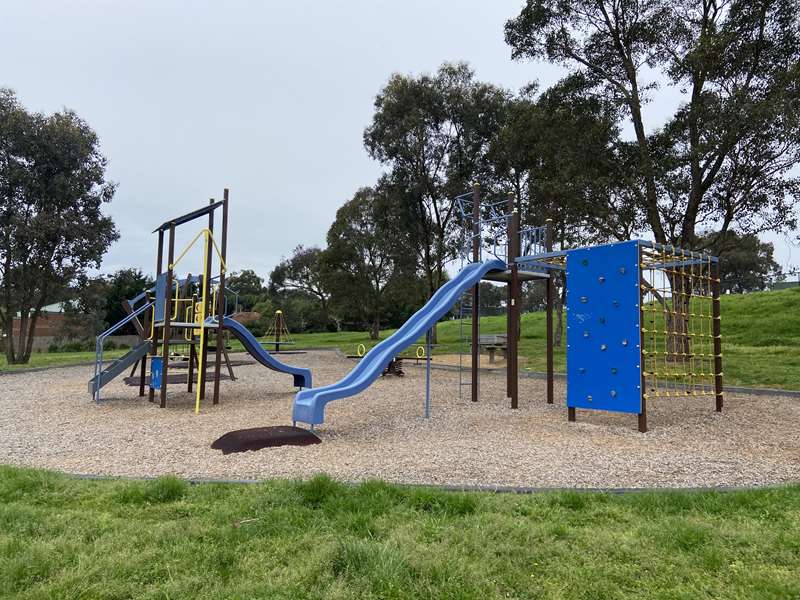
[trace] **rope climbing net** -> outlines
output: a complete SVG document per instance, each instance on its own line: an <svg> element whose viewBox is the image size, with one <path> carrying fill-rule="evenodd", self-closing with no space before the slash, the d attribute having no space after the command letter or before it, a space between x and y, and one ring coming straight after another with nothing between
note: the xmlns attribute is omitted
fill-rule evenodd
<svg viewBox="0 0 800 600"><path fill-rule="evenodd" d="M653 244L641 248L641 334L643 394L645 398L710 397L721 393L715 386L717 379L721 382L721 346L719 300L719 279L716 259L710 255L688 251L673 247Z"/></svg>

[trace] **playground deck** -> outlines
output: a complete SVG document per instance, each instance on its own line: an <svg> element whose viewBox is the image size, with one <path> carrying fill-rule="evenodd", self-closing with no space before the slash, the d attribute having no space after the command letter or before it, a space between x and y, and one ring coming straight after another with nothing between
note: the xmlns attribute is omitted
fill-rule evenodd
<svg viewBox="0 0 800 600"><path fill-rule="evenodd" d="M556 381L556 406L545 406L544 380L525 378L520 380L520 410L508 409L504 372L481 373L481 403L458 400L458 372L433 370L431 420L423 419L424 371L408 361L405 378L381 378L363 394L332 403L318 433L323 442L315 446L274 448L226 456L209 445L228 430L290 424L293 393L284 375L254 365L237 368L237 382L224 381L219 406L204 405L200 415L193 415L194 396L175 387L166 410L135 396L120 378L104 389L104 403L97 407L86 398L85 386L92 367L77 367L4 375L0 396L0 463L47 468L73 473L145 477L168 474L200 479L304 478L323 471L345 482L379 478L395 482L487 486L567 487L670 487L766 485L800 480L800 440L795 429L800 417L800 400L795 398L728 394L723 414L716 414L711 403L691 399L654 401L648 411L653 428L646 434L638 433L628 414L578 411L578 423L566 422L561 383ZM316 386L336 381L353 363L328 351L291 356L291 363L312 369Z"/></svg>

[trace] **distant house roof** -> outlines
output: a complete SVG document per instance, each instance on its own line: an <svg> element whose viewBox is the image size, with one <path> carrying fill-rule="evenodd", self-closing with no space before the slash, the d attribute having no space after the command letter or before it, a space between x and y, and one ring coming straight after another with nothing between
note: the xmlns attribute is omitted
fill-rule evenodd
<svg viewBox="0 0 800 600"><path fill-rule="evenodd" d="M64 302L60 302L44 306L42 309L42 313L47 313L56 314L64 312ZM15 314L15 317L19 318L21 315L20 311Z"/></svg>

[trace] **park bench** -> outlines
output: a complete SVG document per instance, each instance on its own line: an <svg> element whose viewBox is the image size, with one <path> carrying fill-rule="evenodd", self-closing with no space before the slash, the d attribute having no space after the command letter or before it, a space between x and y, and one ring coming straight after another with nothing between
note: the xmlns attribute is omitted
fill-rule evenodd
<svg viewBox="0 0 800 600"><path fill-rule="evenodd" d="M486 335L480 335L478 339L478 344L479 348L485 350L489 357L489 363L491 364L495 363L495 357L498 350L500 351L505 360L507 357L507 335L503 334L488 334Z"/></svg>

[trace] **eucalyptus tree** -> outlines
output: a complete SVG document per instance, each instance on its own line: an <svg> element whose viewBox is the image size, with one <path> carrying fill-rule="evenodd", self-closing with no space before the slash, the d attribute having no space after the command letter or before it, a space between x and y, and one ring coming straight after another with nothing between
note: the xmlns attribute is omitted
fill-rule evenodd
<svg viewBox="0 0 800 600"><path fill-rule="evenodd" d="M337 212L336 217L327 234L327 247L324 257L329 288L336 304L340 305L343 316L355 316L354 312L369 323L370 339L378 339L387 303L402 293L401 288L404 274L415 270L416 263L414 255L403 242L403 230L396 226L395 213L385 190L377 186L359 189Z"/></svg>
<svg viewBox="0 0 800 600"><path fill-rule="evenodd" d="M635 135L629 154L635 156L635 178L630 188L644 223L657 242L696 247L698 232L712 228L723 234L733 227L744 234L795 226L798 183L791 170L800 160L800 88L798 3L793 0L577 0L528 0L519 15L506 24L505 33L515 59L544 59L576 69L595 82L599 91L622 106ZM642 107L659 88L659 75L680 90L684 100L662 129L646 122Z"/></svg>
<svg viewBox="0 0 800 600"><path fill-rule="evenodd" d="M293 251L291 256L282 260L273 270L270 275L269 291L272 296L295 292L297 296L296 300L304 298L312 298L316 301L321 322L327 326L331 318L330 303L330 290L326 285L324 271L323 250L317 247L306 247L299 244Z"/></svg>
<svg viewBox="0 0 800 600"><path fill-rule="evenodd" d="M372 157L389 168L384 182L396 204L396 208L411 235L411 251L415 252L430 296L447 280L445 265L456 257L455 232L456 208L452 199L469 188L472 182L488 173L487 153L491 139L499 126L508 92L489 84L476 81L472 70L464 63L451 64L445 63L433 74L414 76L395 74L376 97L374 117L364 133L365 146Z"/></svg>
<svg viewBox="0 0 800 600"><path fill-rule="evenodd" d="M9 363L29 362L36 325L44 305L63 299L71 286L86 276L88 268L99 268L103 255L118 234L111 218L103 214L102 207L112 199L116 186L106 179L107 159L100 153L98 137L88 124L69 109L49 115L27 112L10 90L0 90L0 276L2 284L0 303L6 337L6 356ZM15 338L12 325L15 314L19 314L20 334Z"/></svg>

